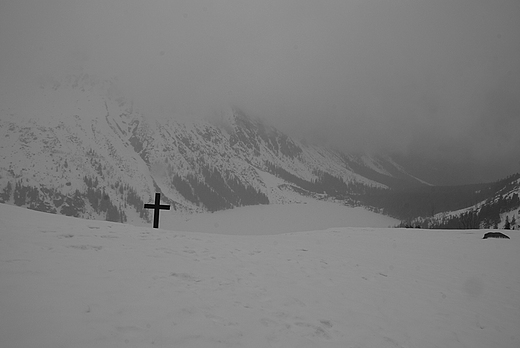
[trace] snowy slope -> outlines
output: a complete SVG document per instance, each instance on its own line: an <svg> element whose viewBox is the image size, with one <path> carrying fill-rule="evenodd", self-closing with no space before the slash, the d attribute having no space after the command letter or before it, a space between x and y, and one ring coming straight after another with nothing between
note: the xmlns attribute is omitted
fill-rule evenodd
<svg viewBox="0 0 520 348"><path fill-rule="evenodd" d="M76 219L0 204L0 346L13 348L98 347L390 347L520 347L520 270L518 263L520 252L520 236L513 233L510 240L483 239L480 231L435 231L363 228L342 228L264 236L232 236L136 227L116 223Z"/></svg>

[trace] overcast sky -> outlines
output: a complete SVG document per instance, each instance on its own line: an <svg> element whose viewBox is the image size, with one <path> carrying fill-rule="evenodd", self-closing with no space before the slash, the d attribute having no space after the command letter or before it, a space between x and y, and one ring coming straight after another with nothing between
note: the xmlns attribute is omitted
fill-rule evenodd
<svg viewBox="0 0 520 348"><path fill-rule="evenodd" d="M121 85L148 113L177 116L211 114L230 104L239 106L252 115L262 117L286 131L317 141L324 141L347 150L397 151L458 163L463 159L502 166L496 177L520 170L520 0L232 0L226 1L170 0L4 0L0 2L0 92L5 93L42 76L60 76L81 71L118 79Z"/></svg>

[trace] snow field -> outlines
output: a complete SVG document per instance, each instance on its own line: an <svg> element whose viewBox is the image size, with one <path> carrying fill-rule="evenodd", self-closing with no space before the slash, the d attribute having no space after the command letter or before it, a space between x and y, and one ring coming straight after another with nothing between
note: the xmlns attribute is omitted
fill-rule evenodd
<svg viewBox="0 0 520 348"><path fill-rule="evenodd" d="M225 235L146 228L106 222L68 218L0 204L0 347L340 347L520 347L520 297L519 236L511 231L510 240L482 239L482 231L471 230L455 231L412 230L381 228L332 228L327 230L267 235Z"/></svg>
<svg viewBox="0 0 520 348"><path fill-rule="evenodd" d="M354 227L387 227L399 224L399 220L369 211L361 207L348 207L336 202L318 200L294 194L294 201L299 203L283 204L275 204L241 207L212 213L184 214L173 211L164 211L160 213L160 227L166 229L220 234L243 235L270 235L291 232L312 231L345 226Z"/></svg>

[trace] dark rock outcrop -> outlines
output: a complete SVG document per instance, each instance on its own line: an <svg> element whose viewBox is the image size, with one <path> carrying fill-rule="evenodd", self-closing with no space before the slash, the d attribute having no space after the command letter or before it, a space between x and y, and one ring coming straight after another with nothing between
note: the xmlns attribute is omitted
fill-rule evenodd
<svg viewBox="0 0 520 348"><path fill-rule="evenodd" d="M510 237L500 232L488 232L484 234L483 239L494 238L501 238L510 239Z"/></svg>

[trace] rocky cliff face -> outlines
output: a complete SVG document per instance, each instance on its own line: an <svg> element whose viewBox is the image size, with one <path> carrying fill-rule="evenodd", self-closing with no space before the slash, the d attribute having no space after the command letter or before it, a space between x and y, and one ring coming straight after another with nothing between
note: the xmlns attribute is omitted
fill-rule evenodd
<svg viewBox="0 0 520 348"><path fill-rule="evenodd" d="M213 211L237 206L291 201L295 193L309 195L332 195L348 198L349 191L360 185L385 187L397 184L420 182L388 158L360 155L349 155L322 147L306 145L259 121L251 119L239 109L229 108L214 120L181 121L172 119L160 120L141 114L132 102L114 93L114 83L100 80L86 75L72 76L59 82L44 82L27 104L3 108L0 126L0 200L34 209L90 218L120 221L147 220L149 216L142 206L144 202L151 202L155 192L161 192L163 200L179 211Z"/></svg>

